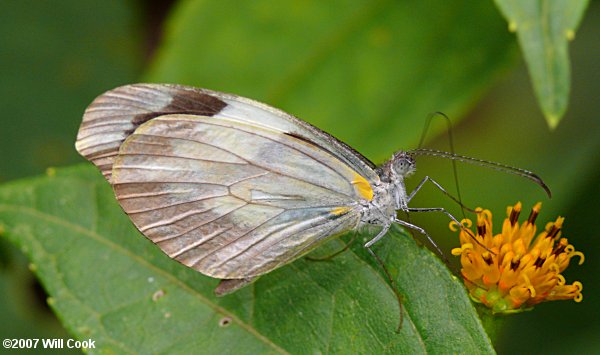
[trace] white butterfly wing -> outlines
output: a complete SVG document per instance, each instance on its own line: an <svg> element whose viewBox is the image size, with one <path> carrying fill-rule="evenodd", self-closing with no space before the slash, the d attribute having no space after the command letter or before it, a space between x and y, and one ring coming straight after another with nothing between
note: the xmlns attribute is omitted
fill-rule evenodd
<svg viewBox="0 0 600 355"><path fill-rule="evenodd" d="M123 143L113 161L112 182L118 200L139 230L171 257L207 275L219 278L246 278L261 275L289 262L313 249L329 238L356 227L360 219L359 201L372 198L372 190L366 179L337 157L303 139L285 134L278 130L230 119L191 115L162 115L140 126Z"/></svg>
<svg viewBox="0 0 600 355"><path fill-rule="evenodd" d="M236 121L270 129L308 141L333 155L351 167L369 182L376 182L380 179L375 172L373 163L344 143L315 127L280 110L256 101L234 95L203 89L178 85L154 84L136 84L119 87L100 96L86 109L75 147L79 152L98 167L109 181L112 171L112 164L123 141L141 124L156 117L167 114L191 114Z"/></svg>
<svg viewBox="0 0 600 355"><path fill-rule="evenodd" d="M146 84L136 84L119 87L109 91L99 96L89 105L84 114L75 145L78 152L97 166L109 182L112 171L112 165L122 143L138 126L158 116L173 113L184 113L211 116L223 109L226 104L217 98L203 94L192 88L168 85Z"/></svg>

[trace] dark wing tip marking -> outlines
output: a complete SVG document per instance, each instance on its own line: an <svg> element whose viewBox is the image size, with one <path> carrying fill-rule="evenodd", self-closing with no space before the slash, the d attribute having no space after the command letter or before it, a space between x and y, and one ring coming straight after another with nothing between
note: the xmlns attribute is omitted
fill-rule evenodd
<svg viewBox="0 0 600 355"><path fill-rule="evenodd" d="M217 97L198 89L184 86L164 84L135 84L118 87L103 94L96 98L85 111L83 119L78 135L76 146L81 155L95 164L109 180L111 175L113 158L109 158L101 164L97 161L99 155L111 156L117 154L122 143L142 124L161 115L172 114L192 114L212 117L226 107L227 103ZM165 103L163 107L159 107L161 102Z"/></svg>
<svg viewBox="0 0 600 355"><path fill-rule="evenodd" d="M194 90L186 87L174 86L169 86L168 94L173 98L169 104L158 111L136 114L132 119L132 123L137 126L149 120L162 115L173 114L191 114L207 116L213 116L221 111L228 104L218 98L202 92L198 90Z"/></svg>

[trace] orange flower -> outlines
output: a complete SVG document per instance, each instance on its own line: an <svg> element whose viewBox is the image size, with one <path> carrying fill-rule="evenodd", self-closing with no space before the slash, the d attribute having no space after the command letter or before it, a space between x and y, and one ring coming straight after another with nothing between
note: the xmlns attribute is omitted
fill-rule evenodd
<svg viewBox="0 0 600 355"><path fill-rule="evenodd" d="M535 237L536 231L535 221L541 208L541 203L537 203L533 208L527 220L520 225L518 221L522 206L520 202L515 205L507 208L507 217L504 221L501 233L493 235L492 226L492 212L477 207L477 221L476 236L470 231L473 222L467 218L460 221L465 228L460 228L454 222L450 222L450 230L459 232L461 247L452 250L452 255L461 256L462 276L473 300L491 308L493 313L513 313L522 311L544 301L572 299L580 303L582 299L582 283L577 281L568 286L561 273L567 268L572 257L579 256L579 265L583 263L584 255L569 244L567 239L561 237L561 229L565 218L558 217L555 222L547 223L545 230Z"/></svg>

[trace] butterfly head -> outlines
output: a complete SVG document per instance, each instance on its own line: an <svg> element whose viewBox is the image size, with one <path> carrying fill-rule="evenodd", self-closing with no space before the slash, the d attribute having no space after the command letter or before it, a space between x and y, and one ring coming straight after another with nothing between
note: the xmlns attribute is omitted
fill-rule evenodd
<svg viewBox="0 0 600 355"><path fill-rule="evenodd" d="M383 182L397 184L415 172L416 168L416 164L414 159L410 153L402 151L394 153L391 159L387 161L377 169L378 174Z"/></svg>
<svg viewBox="0 0 600 355"><path fill-rule="evenodd" d="M391 162L391 168L392 172L399 176L406 177L411 175L415 172L416 168L416 164L414 159L408 152L400 151L393 155Z"/></svg>

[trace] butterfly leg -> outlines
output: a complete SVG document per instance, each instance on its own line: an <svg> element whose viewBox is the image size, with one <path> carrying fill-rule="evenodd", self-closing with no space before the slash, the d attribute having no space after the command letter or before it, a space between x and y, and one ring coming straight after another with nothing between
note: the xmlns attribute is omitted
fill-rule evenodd
<svg viewBox="0 0 600 355"><path fill-rule="evenodd" d="M443 208L408 208L406 212L441 212L445 214L473 239L477 244L481 246L488 251L495 255L495 253L485 246L478 240L475 237L471 231L463 226L453 215ZM438 183L434 180L428 176L425 176L417 186L410 194L407 198L407 203L412 199L425 183L425 182L429 181L447 196L463 208L473 213L477 213L478 212L466 206L458 199L457 199L449 193ZM438 250L440 249L433 243Z"/></svg>
<svg viewBox="0 0 600 355"><path fill-rule="evenodd" d="M440 212L445 214L446 215L454 222L458 225L460 225L460 223L456 217L455 217L444 208L440 207L436 207L438 208L408 208L409 213L410 212Z"/></svg>
<svg viewBox="0 0 600 355"><path fill-rule="evenodd" d="M424 235L431 244L435 248L437 252L446 264L449 265L449 261L445 255L441 250L439 247L433 240L427 232L426 230L418 226L408 222L399 219L395 219L394 222L411 229L415 230L420 233ZM424 212L422 211L413 211L414 209L409 208L408 211L419 212Z"/></svg>
<svg viewBox="0 0 600 355"><path fill-rule="evenodd" d="M381 239L387 232L391 226L391 222L383 226L382 230L373 238L367 242L364 246L366 248L368 248Z"/></svg>
<svg viewBox="0 0 600 355"><path fill-rule="evenodd" d="M463 208L471 212L475 212L474 210L464 205L460 200L456 198L448 192L437 182L430 177L426 175L417 186L410 194L407 198L406 203L408 204L416 194L423 186L428 181L436 187L444 194L455 202Z"/></svg>
<svg viewBox="0 0 600 355"><path fill-rule="evenodd" d="M497 255L487 247L480 242L473 234L470 230L465 227L450 213L444 208L439 207L437 208L408 208L408 212L441 212L448 216L452 221L470 236L472 240L473 240L479 245L494 255Z"/></svg>
<svg viewBox="0 0 600 355"><path fill-rule="evenodd" d="M304 257L308 260L313 261L328 261L335 257L336 256L348 250L351 245L355 240L356 238L356 233L350 240L349 242L345 244L343 248L337 251L330 255L323 257L314 257L308 256Z"/></svg>

